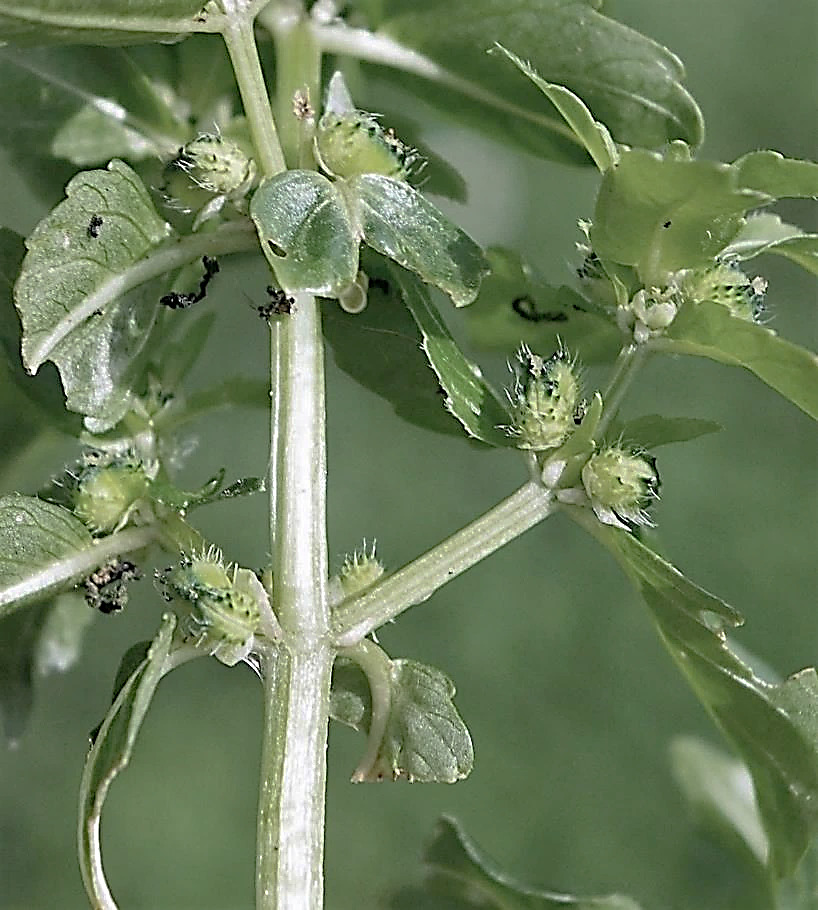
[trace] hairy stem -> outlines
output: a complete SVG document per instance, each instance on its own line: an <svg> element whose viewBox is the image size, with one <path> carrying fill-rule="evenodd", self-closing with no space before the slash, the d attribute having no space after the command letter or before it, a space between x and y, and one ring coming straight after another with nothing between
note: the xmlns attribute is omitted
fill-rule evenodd
<svg viewBox="0 0 818 910"><path fill-rule="evenodd" d="M552 492L533 480L527 483L508 498L461 530L394 574L386 578L363 594L339 606L333 614L337 645L344 647L352 646L368 634L412 606L427 600L436 590L551 514L556 506Z"/></svg>

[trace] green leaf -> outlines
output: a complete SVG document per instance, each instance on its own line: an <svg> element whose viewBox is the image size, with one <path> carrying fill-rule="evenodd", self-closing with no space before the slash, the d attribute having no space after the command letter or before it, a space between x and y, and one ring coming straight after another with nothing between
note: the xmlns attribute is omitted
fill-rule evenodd
<svg viewBox="0 0 818 910"><path fill-rule="evenodd" d="M380 31L429 59L423 67L399 48L382 57L389 65L420 73L425 79L401 73L399 82L454 117L465 120L493 137L516 143L534 154L565 161L587 162L586 154L546 97L533 86L522 83L514 70L485 54L497 41L529 63L546 80L564 86L583 99L598 120L607 124L618 142L652 147L680 137L697 146L704 134L700 111L682 84L684 72L680 60L659 44L599 13L593 3L576 0L451 0L443 5L437 0L418 0L410 5L390 0Z"/></svg>
<svg viewBox="0 0 818 910"><path fill-rule="evenodd" d="M746 260L767 252L779 254L792 260L808 271L818 275L818 234L808 234L798 227L783 222L779 216L771 213L761 213L750 216L731 242L722 252L723 256Z"/></svg>
<svg viewBox="0 0 818 910"><path fill-rule="evenodd" d="M586 150L599 170L604 173L618 160L619 154L606 126L596 120L582 100L564 86L545 81L531 66L516 55L499 44L499 50L507 56L545 95L554 106Z"/></svg>
<svg viewBox="0 0 818 910"><path fill-rule="evenodd" d="M439 670L416 661L387 659L389 710L373 762L356 780L375 781L404 779L417 782L453 783L468 776L473 766L473 749L469 732L453 704L455 688L451 680ZM334 718L358 730L369 730L372 710L371 696L365 676L357 666L342 658L337 661L333 674L331 713Z"/></svg>
<svg viewBox="0 0 818 910"><path fill-rule="evenodd" d="M24 44L105 44L122 45L148 41L168 40L178 35L204 29L208 20L200 0L151 0L135 3L131 0L106 0L104 8L95 0L0 0L0 41Z"/></svg>
<svg viewBox="0 0 818 910"><path fill-rule="evenodd" d="M433 839L424 852L425 879L422 887L402 890L391 902L392 910L408 910L419 907L429 910L562 910L567 907L576 910L639 910L639 905L629 898L617 895L593 897L581 897L541 890L515 881L498 867L465 833L455 820L443 817L438 823Z"/></svg>
<svg viewBox="0 0 818 910"><path fill-rule="evenodd" d="M738 844L761 866L766 865L769 847L753 792L752 779L745 765L714 746L693 737L679 737L672 742L671 757L674 776L687 801L705 825Z"/></svg>
<svg viewBox="0 0 818 910"><path fill-rule="evenodd" d="M733 163L733 167L737 168L739 185L774 198L795 197L813 198L818 197L818 163L805 160L789 159L775 151L763 150L746 154Z"/></svg>
<svg viewBox="0 0 818 910"><path fill-rule="evenodd" d="M718 432L724 428L718 423L704 419L679 417L666 417L659 415L646 415L641 417L632 419L619 426L611 427L608 436L613 437L621 436L624 441L649 450L668 444L689 441L711 433Z"/></svg>
<svg viewBox="0 0 818 910"><path fill-rule="evenodd" d="M49 603L39 603L26 610L19 610L10 614L0 616L0 719L3 733L10 748L18 743L25 729L33 704L34 695L33 688L37 644L50 607Z"/></svg>
<svg viewBox="0 0 818 910"><path fill-rule="evenodd" d="M813 353L780 337L772 330L764 326L733 316L725 306L706 301L682 309L661 341L662 349L698 356L747 369L814 419L818 419L818 357Z"/></svg>
<svg viewBox="0 0 818 910"><path fill-rule="evenodd" d="M358 237L338 184L333 184L324 176L312 171L292 170L277 175L263 182L252 198L250 212L259 234L264 252L282 287L291 292L304 292L335 297L355 280L358 269Z"/></svg>
<svg viewBox="0 0 818 910"><path fill-rule="evenodd" d="M129 764L137 736L159 682L170 669L169 662L176 620L174 614L164 614L160 628L145 657L132 671L117 693L113 703L95 737L85 762L80 791L80 835L79 856L82 875L87 892L95 906L114 906L102 869L100 846L100 818L103 806L112 782ZM125 657L129 664L133 662L134 652L130 651Z"/></svg>
<svg viewBox="0 0 818 910"><path fill-rule="evenodd" d="M72 570L76 557L90 548L93 542L89 531L72 513L61 507L35 498L18 494L0 497L0 615L4 615L28 604L40 602L63 590L69 589L91 571L82 563Z"/></svg>
<svg viewBox="0 0 818 910"><path fill-rule="evenodd" d="M23 359L28 372L35 373L45 360L53 360L60 372L68 407L94 421L94 431L102 431L114 425L130 407L133 385L139 381L151 348L150 340L159 305L159 295L151 284L142 285L122 296L118 295L130 289L123 276L126 271L170 235L170 226L159 217L142 182L131 168L116 159L106 169L79 173L66 187L66 199L42 220L27 241L28 250L15 290L15 300L23 326ZM103 219L94 237L88 227L93 216Z"/></svg>
<svg viewBox="0 0 818 910"><path fill-rule="evenodd" d="M735 167L723 163L687 160L669 155L665 157L642 149L622 151L619 163L604 174L596 204L591 240L595 253L602 259L637 267L644 284L665 285L667 273L675 270L709 265L718 253L733 240L743 224L743 213L771 201L770 196L741 187Z"/></svg>
<svg viewBox="0 0 818 910"><path fill-rule="evenodd" d="M488 270L488 265L479 247L467 234L453 224L430 202L408 183L378 174L362 174L344 181L342 187L361 235L368 245L405 268L418 274L424 281L441 289L451 297L456 306L464 306L472 302L477 295L481 280Z"/></svg>
<svg viewBox="0 0 818 910"><path fill-rule="evenodd" d="M621 347L621 333L612 320L605 316L577 292L566 286L554 287L544 282L529 264L514 251L493 246L485 252L492 272L483 280L477 300L464 313L472 343L481 347L510 353L523 343L544 356L559 348L561 344L571 352L576 352L585 363L608 362L615 358Z"/></svg>
<svg viewBox="0 0 818 910"><path fill-rule="evenodd" d="M780 878L791 873L818 830L818 677L814 669L803 670L777 685L764 682L729 648L724 631L725 622L736 625L741 619L731 607L693 584L630 534L597 521L588 510L569 509L570 514L614 554L645 600L668 651L697 696L746 763L753 779L758 805L770 845L770 868Z"/></svg>
<svg viewBox="0 0 818 910"><path fill-rule="evenodd" d="M447 413L441 387L421 347L423 339L417 325L404 304L400 289L392 276L399 269L375 254L364 250L363 265L370 280L367 307L360 313L350 314L333 307L324 309L323 328L338 367L360 384L390 403L399 417L413 424L435 432L465 438L462 426ZM265 389L264 400L269 400Z"/></svg>
<svg viewBox="0 0 818 910"><path fill-rule="evenodd" d="M462 425L468 435L492 446L513 447L514 441L504 429L512 423L511 415L503 403L482 376L480 369L462 353L433 304L423 285L414 277L397 267L392 267L388 272L421 333L421 346L445 394L445 407Z"/></svg>
<svg viewBox="0 0 818 910"><path fill-rule="evenodd" d="M776 883L774 888L775 904L774 910L815 910L818 893L818 837L811 842L807 852L792 875Z"/></svg>

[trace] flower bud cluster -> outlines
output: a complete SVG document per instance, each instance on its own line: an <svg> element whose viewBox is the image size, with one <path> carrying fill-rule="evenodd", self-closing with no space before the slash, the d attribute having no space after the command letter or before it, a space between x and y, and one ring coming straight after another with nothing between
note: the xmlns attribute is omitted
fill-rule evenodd
<svg viewBox="0 0 818 910"><path fill-rule="evenodd" d="M69 488L74 512L94 534L107 534L120 530L134 517L140 506L145 504L152 472L144 462L131 453L120 455L112 455L94 450L85 453L78 471L69 473L70 480Z"/></svg>
<svg viewBox="0 0 818 910"><path fill-rule="evenodd" d="M662 334L671 324L675 318L682 303L682 296L676 282L671 282L666 288L653 287L641 289L635 293L627 305L617 309L617 324L624 334L632 334L636 344L643 344L651 338Z"/></svg>
<svg viewBox="0 0 818 910"><path fill-rule="evenodd" d="M413 173L423 168L423 162L416 149L408 146L396 136L393 130L383 128L375 115L357 110L338 112L329 110L320 119L315 138L315 144L317 156L324 170L332 176L346 178L365 173L374 173L405 181Z"/></svg>
<svg viewBox="0 0 818 910"><path fill-rule="evenodd" d="M509 435L515 437L517 448L538 452L560 447L574 430L582 411L581 388L575 363L567 352L561 349L547 359L533 353L526 345L522 345L517 354L517 361L512 368L515 374L514 387L506 393L511 405L513 422L506 429Z"/></svg>
<svg viewBox="0 0 818 910"><path fill-rule="evenodd" d="M681 283L682 292L686 300L695 303L710 301L726 307L734 316L750 321L757 321L763 312L764 297L769 283L763 277L757 276L751 279L733 262L722 262L706 269L690 270L684 273Z"/></svg>
<svg viewBox="0 0 818 910"><path fill-rule="evenodd" d="M626 448L620 445L611 445L590 456L581 473L583 488L598 519L604 523L630 531L633 525L651 525L646 509L658 498L660 482L655 459L644 451Z"/></svg>
<svg viewBox="0 0 818 910"><path fill-rule="evenodd" d="M166 599L178 598L189 602L193 606L187 625L187 633L198 645L207 644L212 646L213 654L224 663L231 666L247 657L253 645L255 633L259 630L261 618L260 606L257 597L257 588L242 583L238 567L225 564L219 551L212 547L203 553L182 557L178 566L157 575L157 579Z"/></svg>
<svg viewBox="0 0 818 910"><path fill-rule="evenodd" d="M361 551L356 550L350 555L346 556L338 576L344 597L353 596L372 586L384 573L384 567L376 556L376 545L374 541L368 549L365 540Z"/></svg>

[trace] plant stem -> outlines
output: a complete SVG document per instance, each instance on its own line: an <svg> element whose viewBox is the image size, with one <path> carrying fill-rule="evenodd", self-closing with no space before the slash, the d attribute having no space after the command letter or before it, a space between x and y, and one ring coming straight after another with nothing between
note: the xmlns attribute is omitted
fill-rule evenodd
<svg viewBox="0 0 818 910"><path fill-rule="evenodd" d="M410 607L424 601L445 584L553 513L556 507L552 492L533 480L525 484L511 496L441 543L361 595L339 606L333 613L337 644L342 647L352 646L378 627L391 620Z"/></svg>
<svg viewBox="0 0 818 910"><path fill-rule="evenodd" d="M241 0L222 0L225 16L223 35L233 68L253 140L261 173L268 178L286 169L283 153L279 142L255 42L252 18L248 17Z"/></svg>
<svg viewBox="0 0 818 910"><path fill-rule="evenodd" d="M617 358L613 372L603 395L604 410L596 431L597 438L601 438L618 413L623 399L634 377L644 364L646 360L648 352L644 345L629 344L622 348Z"/></svg>

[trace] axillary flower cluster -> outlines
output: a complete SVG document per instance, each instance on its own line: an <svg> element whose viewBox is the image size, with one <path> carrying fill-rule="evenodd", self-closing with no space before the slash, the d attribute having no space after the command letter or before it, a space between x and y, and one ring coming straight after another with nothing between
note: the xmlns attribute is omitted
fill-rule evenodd
<svg viewBox="0 0 818 910"><path fill-rule="evenodd" d="M514 422L505 429L515 440L517 447L535 453L542 482L554 491L558 500L570 505L591 507L600 521L627 530L650 523L647 509L657 499L660 482L654 458L638 447L629 447L622 442L598 444L594 439L602 412L602 399L597 393L589 403L582 398L580 377L577 362L562 348L547 359L535 354L526 346L521 346L514 365L515 383L507 393Z"/></svg>

